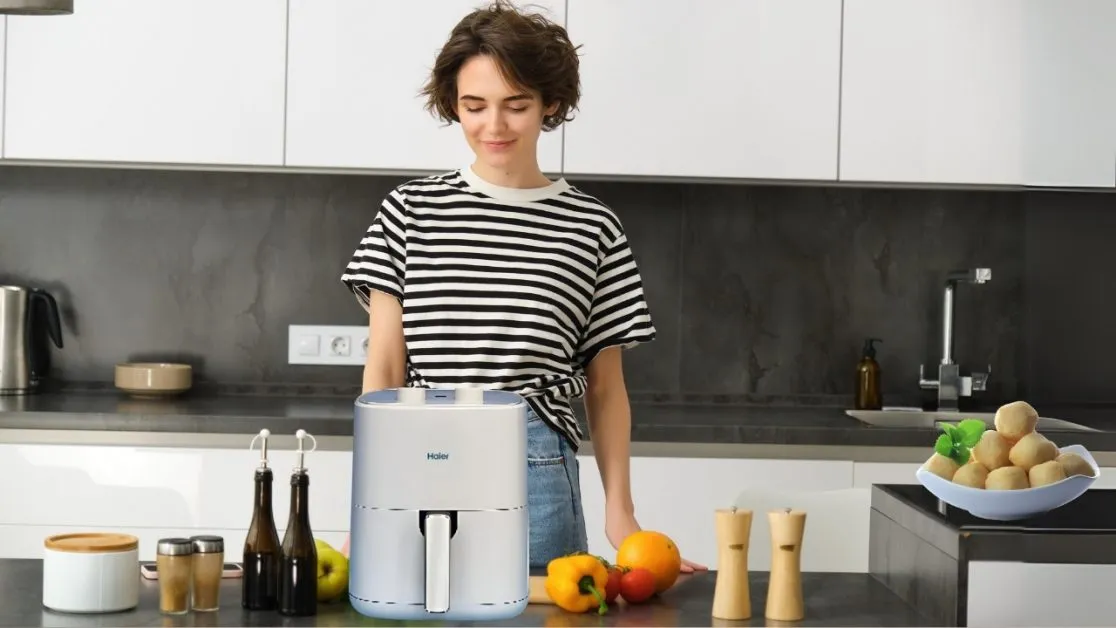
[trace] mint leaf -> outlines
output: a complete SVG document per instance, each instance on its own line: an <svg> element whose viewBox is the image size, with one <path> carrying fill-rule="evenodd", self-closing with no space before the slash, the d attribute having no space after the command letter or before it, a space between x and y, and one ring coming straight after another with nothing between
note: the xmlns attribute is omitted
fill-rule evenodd
<svg viewBox="0 0 1116 628"><path fill-rule="evenodd" d="M952 457L954 448L954 445L952 440L948 434L941 434L935 442L934 448L935 452L946 457Z"/></svg>
<svg viewBox="0 0 1116 628"><path fill-rule="evenodd" d="M951 442L957 443L963 439L957 426L952 424L943 422L941 424L941 428L945 434L950 438Z"/></svg>
<svg viewBox="0 0 1116 628"><path fill-rule="evenodd" d="M966 419L961 421L957 426L957 431L960 432L960 440L962 444L969 448L975 447L980 440L987 427L983 421L978 419Z"/></svg>
<svg viewBox="0 0 1116 628"><path fill-rule="evenodd" d="M950 456L959 466L963 466L969 462L971 454L971 449L963 444L955 443L952 456Z"/></svg>

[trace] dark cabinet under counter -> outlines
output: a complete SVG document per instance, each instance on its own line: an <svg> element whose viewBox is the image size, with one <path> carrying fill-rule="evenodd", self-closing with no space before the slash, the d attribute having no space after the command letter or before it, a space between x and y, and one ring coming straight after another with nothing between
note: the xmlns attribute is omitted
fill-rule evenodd
<svg viewBox="0 0 1116 628"><path fill-rule="evenodd" d="M938 626L1112 626L1116 611L1116 548L1116 490L1093 489L1063 507L1034 518L1008 522L984 520L941 502L921 485L873 485L870 517L869 568L871 575Z"/></svg>

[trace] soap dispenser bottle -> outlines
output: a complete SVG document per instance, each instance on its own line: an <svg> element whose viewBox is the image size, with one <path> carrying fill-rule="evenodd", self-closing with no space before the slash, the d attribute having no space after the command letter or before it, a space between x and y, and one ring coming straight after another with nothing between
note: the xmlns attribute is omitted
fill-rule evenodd
<svg viewBox="0 0 1116 628"><path fill-rule="evenodd" d="M307 616L317 614L317 550L310 523L309 512L309 477L305 462L304 440L308 435L317 447L313 436L300 429L295 433L298 443L297 462L290 479L291 487L289 519L282 544L279 584L278 607L279 614L291 616Z"/></svg>
<svg viewBox="0 0 1116 628"><path fill-rule="evenodd" d="M273 472L268 463L268 446L269 430L263 429L252 441L250 448L254 447L256 439L261 439L260 460L255 473L255 484L253 513L243 548L242 607L251 610L272 610L276 609L280 555L280 543L273 514L272 497Z"/></svg>
<svg viewBox="0 0 1116 628"><path fill-rule="evenodd" d="M874 343L883 341L877 338L867 338L864 344L862 356L857 366L856 373L856 388L854 404L855 409L862 410L881 410L882 404L880 366L875 359L876 353Z"/></svg>

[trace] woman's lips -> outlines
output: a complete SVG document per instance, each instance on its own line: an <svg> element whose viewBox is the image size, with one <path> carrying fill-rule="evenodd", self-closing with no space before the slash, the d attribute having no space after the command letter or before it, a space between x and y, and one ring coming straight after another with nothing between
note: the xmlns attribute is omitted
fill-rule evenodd
<svg viewBox="0 0 1116 628"><path fill-rule="evenodd" d="M511 147L514 141L512 140L505 141L485 141L484 144L487 149L491 151L498 152L503 151Z"/></svg>

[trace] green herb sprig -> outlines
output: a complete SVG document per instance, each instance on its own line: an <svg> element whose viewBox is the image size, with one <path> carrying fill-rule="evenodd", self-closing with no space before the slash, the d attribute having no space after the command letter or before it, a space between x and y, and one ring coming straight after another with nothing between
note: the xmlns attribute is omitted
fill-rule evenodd
<svg viewBox="0 0 1116 628"><path fill-rule="evenodd" d="M937 453L951 459L959 465L964 465L969 461L972 448L978 444L982 435L988 428L982 420L976 419L965 419L956 424L941 423L942 434L936 440L934 448Z"/></svg>

